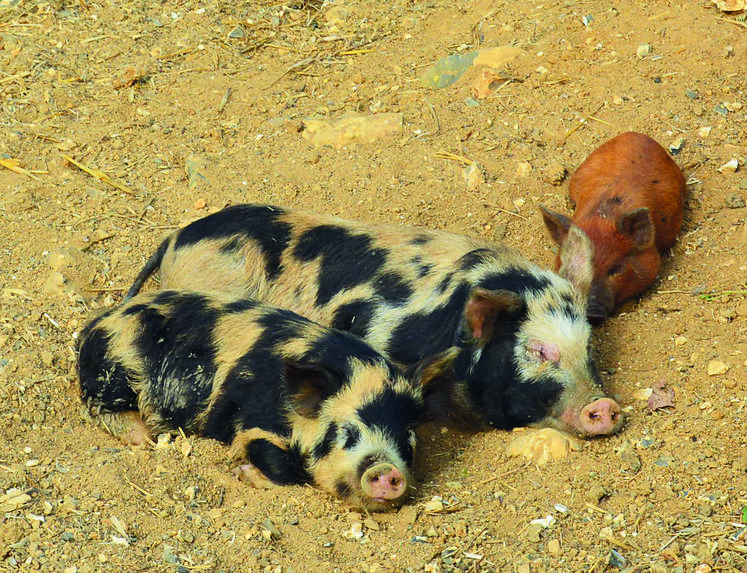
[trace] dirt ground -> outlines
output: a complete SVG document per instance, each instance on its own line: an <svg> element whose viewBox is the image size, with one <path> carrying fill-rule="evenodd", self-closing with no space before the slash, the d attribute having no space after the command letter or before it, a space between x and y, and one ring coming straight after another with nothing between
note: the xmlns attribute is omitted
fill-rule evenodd
<svg viewBox="0 0 747 573"><path fill-rule="evenodd" d="M1 571L268 571L500 571L747 572L747 95L747 31L743 13L722 13L710 2L633 1L597 2L444 1L253 2L153 0L130 2L0 0L0 560ZM553 249L538 212L539 204L567 213L567 177L595 147L616 134L630 129L647 133L675 152L690 187L685 224L655 286L594 332L599 366L629 418L622 434L589 442L566 458L539 467L503 453L511 433L466 434L444 428L421 441L416 499L396 513L364 515L310 486L255 491L231 476L225 447L209 440L177 437L157 448L127 449L83 419L76 393L75 340L93 309L115 305L149 255L168 231L231 203L266 202L366 220L397 222L503 240L543 266L553 264ZM451 54L512 44L525 52L498 72L488 98L474 98L471 87L486 69L473 66L454 84L434 90L419 79L434 62ZM392 132L366 142L347 137L326 146L310 137L314 120L337 120L348 114L402 113ZM675 390L675 407L649 412L644 392L660 380Z"/></svg>

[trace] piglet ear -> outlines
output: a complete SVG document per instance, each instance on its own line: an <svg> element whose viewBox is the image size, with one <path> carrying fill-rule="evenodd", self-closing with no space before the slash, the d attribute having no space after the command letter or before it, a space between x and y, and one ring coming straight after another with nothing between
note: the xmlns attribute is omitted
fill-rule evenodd
<svg viewBox="0 0 747 573"><path fill-rule="evenodd" d="M541 362L547 361L558 364L560 360L560 351L557 344L535 340L531 340L526 347L527 354L530 360Z"/></svg>
<svg viewBox="0 0 747 573"><path fill-rule="evenodd" d="M616 225L618 230L625 235L630 237L637 249L642 250L652 247L654 242L654 229L648 208L643 207L624 214L619 217Z"/></svg>
<svg viewBox="0 0 747 573"><path fill-rule="evenodd" d="M459 347L452 347L437 354L426 357L408 371L408 377L422 387L426 421L432 421L448 418L453 412L455 402L456 380L454 369L454 362L462 351Z"/></svg>
<svg viewBox="0 0 747 573"><path fill-rule="evenodd" d="M539 207L542 213L543 219L546 227L550 233L551 237L556 244L561 246L572 225L571 219L564 215L552 211L541 205Z"/></svg>
<svg viewBox="0 0 747 573"><path fill-rule="evenodd" d="M283 363L284 369L284 379L288 392L292 410L301 416L308 418L315 418L319 415L323 402L337 391L340 385L337 377L325 367L314 363L305 363L284 359Z"/></svg>
<svg viewBox="0 0 747 573"><path fill-rule="evenodd" d="M474 288L471 293L465 309L465 317L472 337L484 344L490 340L497 317L501 315L518 313L524 306L524 300L516 293L506 290L490 290L482 288Z"/></svg>
<svg viewBox="0 0 747 573"><path fill-rule="evenodd" d="M584 296L588 295L593 277L593 267L594 247L586 233L576 225L571 225L560 251L560 266L557 273L571 282Z"/></svg>

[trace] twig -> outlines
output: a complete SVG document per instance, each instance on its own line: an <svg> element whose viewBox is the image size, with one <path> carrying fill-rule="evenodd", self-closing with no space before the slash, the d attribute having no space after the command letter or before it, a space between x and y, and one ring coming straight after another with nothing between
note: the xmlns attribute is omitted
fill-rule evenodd
<svg viewBox="0 0 747 573"><path fill-rule="evenodd" d="M560 145L564 145L568 138L576 131L584 125L588 123L589 119L590 119L600 110L604 107L604 101L599 107L590 114L581 120L577 125L567 132L560 143Z"/></svg>
<svg viewBox="0 0 747 573"><path fill-rule="evenodd" d="M39 179L30 172L18 166L18 160L5 158L0 158L0 166L2 166L9 170L19 174L25 175L39 182Z"/></svg>
<svg viewBox="0 0 747 573"><path fill-rule="evenodd" d="M715 20L726 22L745 28L747 28L747 23L729 19L725 18L715 17Z"/></svg>
<svg viewBox="0 0 747 573"><path fill-rule="evenodd" d="M221 114L226 106L230 97L232 90L229 86L225 92L218 107L218 113Z"/></svg>
<svg viewBox="0 0 747 573"><path fill-rule="evenodd" d="M112 179L109 175L100 170L88 167L80 163L68 156L64 155L63 158L91 176L120 190L132 196L133 192L130 189Z"/></svg>

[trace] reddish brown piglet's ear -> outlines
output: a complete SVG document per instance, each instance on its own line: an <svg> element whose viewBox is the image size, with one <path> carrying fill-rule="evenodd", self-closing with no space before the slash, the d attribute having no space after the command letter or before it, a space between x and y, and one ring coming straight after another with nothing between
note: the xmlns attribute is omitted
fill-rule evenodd
<svg viewBox="0 0 747 573"><path fill-rule="evenodd" d="M654 230L653 225L648 208L643 207L624 214L619 217L616 224L618 230L625 235L630 237L637 249L642 250L652 247L654 242Z"/></svg>
<svg viewBox="0 0 747 573"><path fill-rule="evenodd" d="M491 339L496 318L500 315L516 313L522 309L525 303L521 296L511 291L503 290L490 290L482 288L474 288L471 293L465 309L465 317L472 337L484 344Z"/></svg>
<svg viewBox="0 0 747 573"><path fill-rule="evenodd" d="M337 391L339 386L333 373L326 368L318 364L297 362L284 358L284 379L289 395L292 410L301 416L308 418L315 418L319 415L323 402Z"/></svg>
<svg viewBox="0 0 747 573"><path fill-rule="evenodd" d="M549 232L551 237L556 244L561 246L572 224L572 220L566 216L552 211L541 205L539 207L541 211L545 225Z"/></svg>

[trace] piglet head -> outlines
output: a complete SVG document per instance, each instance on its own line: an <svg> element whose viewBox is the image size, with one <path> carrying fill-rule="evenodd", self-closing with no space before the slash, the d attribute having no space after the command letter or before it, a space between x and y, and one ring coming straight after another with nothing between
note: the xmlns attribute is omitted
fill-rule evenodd
<svg viewBox="0 0 747 573"><path fill-rule="evenodd" d="M409 381L401 370L382 359L365 359L351 358L340 373L326 366L286 362L286 383L289 388L293 437L308 465L308 472L317 486L346 500L353 505L371 511L386 510L404 501L412 486L411 468L416 442L415 427L424 418L423 389Z"/></svg>

